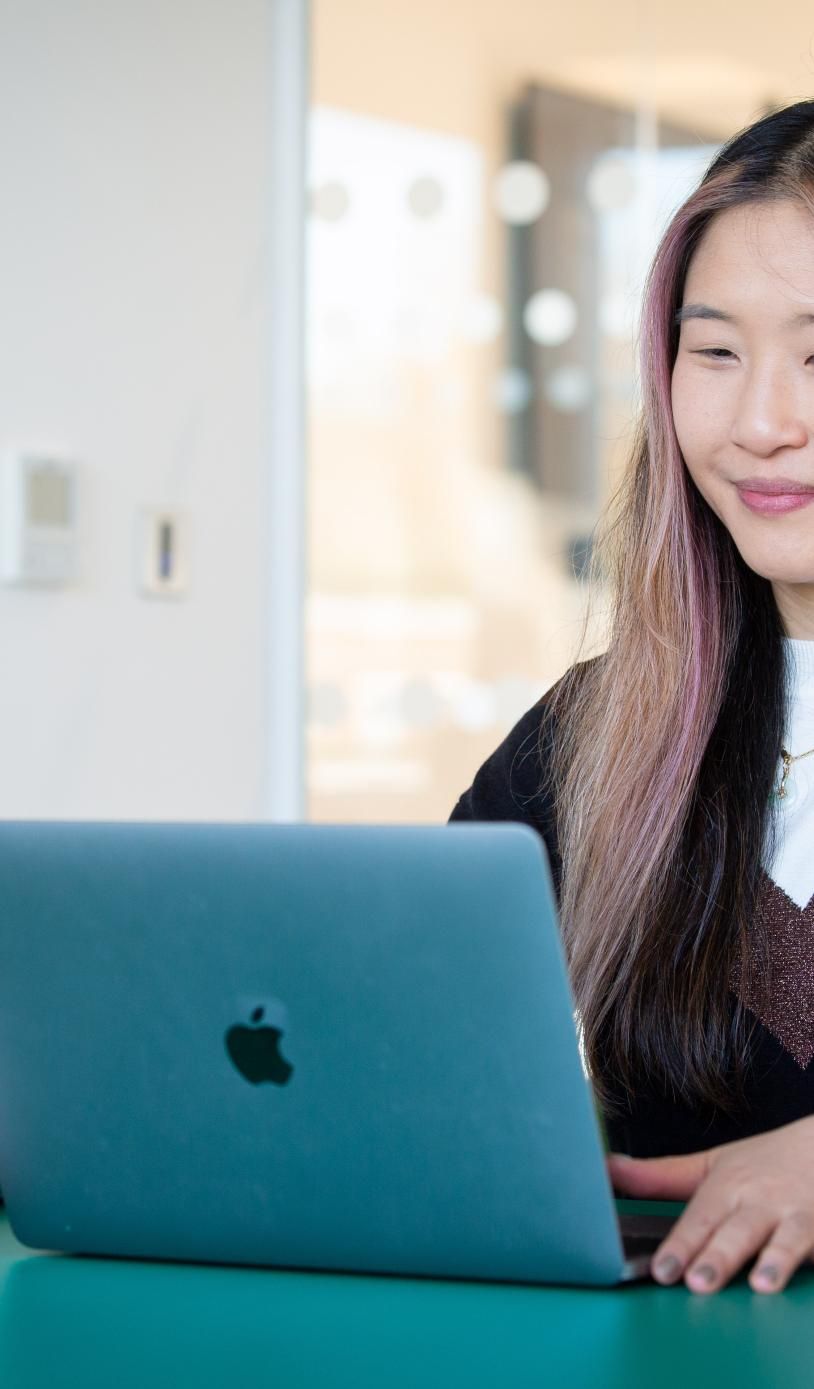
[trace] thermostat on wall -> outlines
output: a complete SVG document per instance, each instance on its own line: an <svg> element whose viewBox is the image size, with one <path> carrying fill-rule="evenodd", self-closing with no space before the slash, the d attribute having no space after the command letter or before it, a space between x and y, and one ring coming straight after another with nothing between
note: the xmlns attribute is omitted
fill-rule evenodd
<svg viewBox="0 0 814 1389"><path fill-rule="evenodd" d="M12 452L2 459L0 482L0 577L6 583L24 585L59 585L68 583L75 577L77 556L77 523L76 468L72 461L33 452Z"/></svg>

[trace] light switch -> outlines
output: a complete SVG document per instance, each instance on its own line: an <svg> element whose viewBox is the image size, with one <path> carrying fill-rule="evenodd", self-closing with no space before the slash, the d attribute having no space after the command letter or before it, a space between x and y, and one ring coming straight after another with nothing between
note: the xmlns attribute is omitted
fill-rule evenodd
<svg viewBox="0 0 814 1389"><path fill-rule="evenodd" d="M177 512L145 508L139 515L138 528L138 588L143 595L154 597L179 597L186 593L188 585L187 520Z"/></svg>

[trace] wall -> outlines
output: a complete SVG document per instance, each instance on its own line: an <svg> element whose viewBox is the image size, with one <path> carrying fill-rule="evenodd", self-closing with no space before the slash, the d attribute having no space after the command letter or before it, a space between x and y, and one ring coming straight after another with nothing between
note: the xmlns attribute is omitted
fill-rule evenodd
<svg viewBox="0 0 814 1389"><path fill-rule="evenodd" d="M269 10L265 0L72 0L23 0L0 5L0 448L31 445L65 450L80 463L83 533L80 582L60 592L0 589L0 815L6 817L245 818L261 813L264 802L264 656L262 469L268 431L262 400L267 367L264 240L268 198L267 102ZM140 506L174 507L186 513L190 527L191 573L188 595L175 601L139 597L134 580L136 517Z"/></svg>

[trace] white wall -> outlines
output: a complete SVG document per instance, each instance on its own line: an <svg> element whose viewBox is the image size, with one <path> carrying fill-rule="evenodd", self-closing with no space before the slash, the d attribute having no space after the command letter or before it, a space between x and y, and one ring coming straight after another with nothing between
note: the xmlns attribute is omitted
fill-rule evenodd
<svg viewBox="0 0 814 1389"><path fill-rule="evenodd" d="M15 444L59 447L80 460L84 532L79 585L58 592L0 589L0 817L252 818L268 803L265 747L267 652L264 545L268 420L269 4L262 0L0 0L0 448ZM133 582L136 512L141 505L174 506L189 516L192 578L186 599L145 600Z"/></svg>

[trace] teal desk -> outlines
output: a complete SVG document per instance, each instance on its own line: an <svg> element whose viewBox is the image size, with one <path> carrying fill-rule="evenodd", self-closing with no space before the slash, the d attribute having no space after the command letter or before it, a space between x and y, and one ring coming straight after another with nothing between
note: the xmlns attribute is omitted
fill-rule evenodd
<svg viewBox="0 0 814 1389"><path fill-rule="evenodd" d="M722 1389L807 1389L814 1381L814 1267L805 1267L786 1291L772 1295L753 1294L744 1278L708 1298L647 1283L603 1291L270 1271L39 1255L18 1245L0 1214L0 1386L4 1389L119 1389L160 1386L232 1389L403 1389L403 1385L431 1389L504 1389L561 1386L565 1389Z"/></svg>

